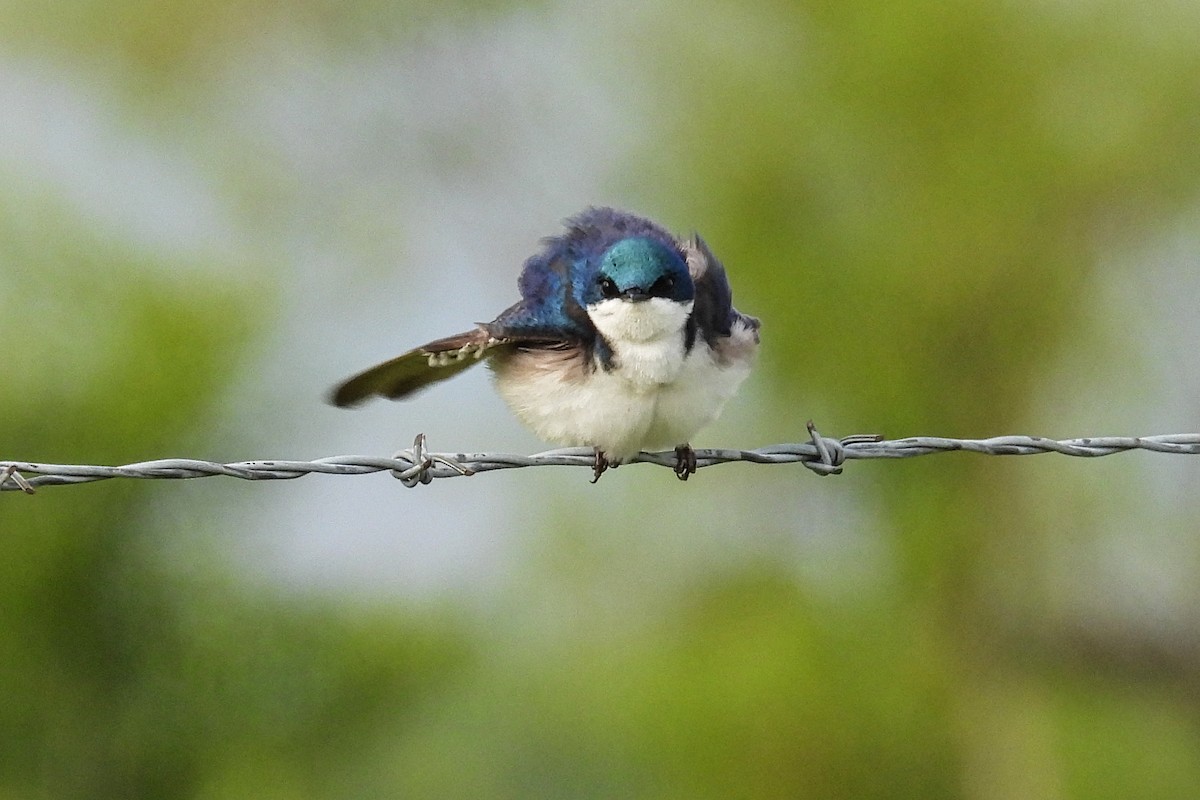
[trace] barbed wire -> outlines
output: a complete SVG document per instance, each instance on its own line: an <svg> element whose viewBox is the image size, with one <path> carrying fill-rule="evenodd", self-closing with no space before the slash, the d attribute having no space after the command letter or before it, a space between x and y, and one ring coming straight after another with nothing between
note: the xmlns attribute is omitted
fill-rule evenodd
<svg viewBox="0 0 1200 800"><path fill-rule="evenodd" d="M67 465L0 460L0 490L33 493L38 486L74 484L117 478L154 479L186 479L222 475L249 480L288 480L310 474L357 475L389 471L407 487L430 483L435 478L459 477L498 470L540 466L566 466L595 467L595 453L589 448L556 449L528 456L512 454L429 453L424 434L417 435L412 448L398 452L391 458L367 456L334 456L311 461L265 460L226 463L176 458L133 463L121 466ZM1052 453L1080 457L1099 457L1132 450L1191 455L1200 455L1200 434L1174 434L1137 437L1094 437L1059 440L1019 435L1001 436L984 439L962 439L922 436L891 440L875 435L854 435L835 440L820 435L809 421L810 442L772 445L750 450L724 449L695 449L695 466L699 468L734 462L762 464L799 463L820 475L839 474L846 460L906 458L942 452L963 451L989 455L1029 455ZM639 453L629 463L647 463L676 468L678 455L673 451Z"/></svg>

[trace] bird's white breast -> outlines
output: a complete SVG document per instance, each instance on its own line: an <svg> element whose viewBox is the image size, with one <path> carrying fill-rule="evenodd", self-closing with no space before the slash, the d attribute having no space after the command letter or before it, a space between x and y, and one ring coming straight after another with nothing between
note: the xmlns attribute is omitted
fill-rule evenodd
<svg viewBox="0 0 1200 800"><path fill-rule="evenodd" d="M653 298L647 301L635 303L617 299L604 300L588 308L590 319L613 350L615 368L611 371L635 390L650 390L672 383L682 371L685 358L683 332L692 309L692 303L681 304L662 298Z"/></svg>
<svg viewBox="0 0 1200 800"><path fill-rule="evenodd" d="M542 438L555 444L598 447L616 463L642 450L672 447L686 443L698 430L716 418L725 403L749 373L755 347L745 347L737 359L722 359L700 338L685 352L684 332L692 306L658 298L639 303L610 299L588 308L593 322L613 350L612 368L607 370L587 363L582 351L518 350L493 359L498 390L516 414ZM735 325L734 336L748 337L754 334Z"/></svg>

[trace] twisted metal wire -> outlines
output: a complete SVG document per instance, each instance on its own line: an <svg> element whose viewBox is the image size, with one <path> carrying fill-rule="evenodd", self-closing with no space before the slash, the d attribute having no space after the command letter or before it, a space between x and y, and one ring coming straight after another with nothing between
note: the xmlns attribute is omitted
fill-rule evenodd
<svg viewBox="0 0 1200 800"><path fill-rule="evenodd" d="M435 478L466 476L497 470L539 466L573 466L594 468L595 453L589 448L556 449L533 455L499 454L429 453L424 434L418 434L412 448L396 453L392 458L365 456L333 456L312 461L268 460L222 463L189 459L163 459L117 466L69 465L0 461L0 490L33 493L40 486L83 483L114 478L179 479L224 475L249 480L285 480L313 474L357 475L389 471L407 487L430 483ZM724 449L696 449L696 468L739 461L760 464L800 463L820 475L839 474L845 461L856 459L907 458L941 452L964 451L989 455L1028 455L1052 453L1081 457L1098 457L1132 450L1193 455L1200 454L1200 434L1178 434L1137 437L1096 437L1059 440L1017 435L977 439L918 437L888 440L876 435L855 435L837 439L821 436L809 421L810 442L772 445L750 450ZM639 453L630 463L647 463L674 468L677 457L673 451Z"/></svg>

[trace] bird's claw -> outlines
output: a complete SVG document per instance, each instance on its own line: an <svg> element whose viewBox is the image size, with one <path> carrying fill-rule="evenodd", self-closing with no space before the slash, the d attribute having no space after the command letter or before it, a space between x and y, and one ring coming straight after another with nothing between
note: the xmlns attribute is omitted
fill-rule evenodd
<svg viewBox="0 0 1200 800"><path fill-rule="evenodd" d="M697 458L695 452L689 444L686 443L675 448L676 462L674 468L675 475L682 481L686 481L697 469Z"/></svg>
<svg viewBox="0 0 1200 800"><path fill-rule="evenodd" d="M611 465L614 469L616 465L610 464L604 452L598 448L594 448L593 478L590 483L595 484Z"/></svg>
<svg viewBox="0 0 1200 800"><path fill-rule="evenodd" d="M685 481L696 472L698 464L695 452L690 445L686 443L675 448L676 463L673 468L674 473L680 480ZM605 453L598 448L594 448L593 477L591 483L595 484L609 468L615 469L618 465L609 461Z"/></svg>

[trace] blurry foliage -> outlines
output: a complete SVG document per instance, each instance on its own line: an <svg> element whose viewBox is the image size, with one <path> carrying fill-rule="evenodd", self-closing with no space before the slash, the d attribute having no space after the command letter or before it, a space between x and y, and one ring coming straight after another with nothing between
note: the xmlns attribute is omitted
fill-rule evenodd
<svg viewBox="0 0 1200 800"><path fill-rule="evenodd" d="M892 465L877 486L896 547L895 590L830 603L766 565L711 576L679 595L654 626L596 636L585 613L567 636L504 644L460 630L461 621L392 608L375 612L232 586L215 563L184 576L153 558L144 485L104 484L0 499L0 694L0 797L362 797L394 792L433 797L1186 797L1200 781L1200 667L1186 646L1161 670L1134 639L1117 661L1082 657L1064 647L1055 621L990 592L999 573L1027 567L1048 532L1003 463L927 461ZM1040 364L1081 321L1077 303L1107 242L1138 239L1195 200L1200 183L1200 60L1195 13L1183 4L880 2L682 6L596 24L650 88L632 101L660 127L638 190L701 230L735 273L739 306L764 318L766 371L781 400L763 419L780 439L795 437L810 413L825 431L993 435L1021 421ZM243 322L268 292L174 278L154 254L131 252L36 192L0 192L0 313L7 335L0 438L19 457L81 462L155 458L199 436L207 410L257 331ZM9 3L0 14L0 35L14 54L47 53L73 64L112 70L151 115L163 89L188 88L270 26L286 24L336 54L401 40L425 22L472 12L473 4L187 3L96 0L76 3ZM599 523L571 533L605 536Z"/></svg>
<svg viewBox="0 0 1200 800"><path fill-rule="evenodd" d="M307 45L335 56L359 50L365 46L391 47L433 23L445 23L473 12L507 5L496 0L410 0L402 4L379 0L348 4L331 0L217 0L207 3L161 2L154 0L67 0L45 4L36 0L12 0L2 12L8 23L0 31L0 39L12 52L54 53L57 58L85 65L100 65L122 77L121 87L132 95L160 104L172 93L187 94L220 71L229 55L253 50L264 31L281 30L305 37Z"/></svg>
<svg viewBox="0 0 1200 800"><path fill-rule="evenodd" d="M1200 53L1193 45L1200 21L1193 9L1167 4L855 3L773 5L725 20L731 34L707 47L680 47L658 78L655 108L674 109L658 154L689 186L674 184L662 200L680 204L737 273L740 306L762 317L780 403L770 418L778 439L804 421L788 414L799 403L825 430L992 435L1020 426L1046 358L1084 327L1084 297L1104 248L1153 236L1162 223L1193 205L1200 183ZM888 508L902 579L894 602L912 613L899 624L933 653L947 715L932 729L951 735L962 791L983 796L1146 796L1183 796L1198 773L1194 661L1185 684L1168 683L1177 711L1138 746L1114 729L1126 755L1106 779L1092 769L1087 751L1077 705L1053 702L1063 690L1032 656L1060 658L1051 632L1030 652L1011 637L1024 623L1054 632L1055 620L1014 618L1004 596L989 595L997 575L1026 587L1042 569L1033 559L1042 538L1062 535L1058 528L1041 528L1012 478L1016 465L965 461L951 468L932 460L890 467L878 489ZM1112 703L1157 717L1163 707L1115 679ZM842 722L864 738L873 720L849 704ZM1027 725L1050 733L1008 750ZM1128 660L1146 660L1148 642L1129 641ZM662 99L687 81L686 102L670 105ZM1015 713L1029 694L1045 701L1028 715ZM1015 687L1011 694L992 695L994 682ZM1022 581L1004 572L1015 565L1027 570ZM909 770L930 764L913 752ZM1030 777L1041 768L1051 787ZM881 693L882 679L865 691Z"/></svg>
<svg viewBox="0 0 1200 800"><path fill-rule="evenodd" d="M371 752L361 743L395 729L417 697L460 662L465 651L452 626L370 611L327 608L256 595L221 578L218 565L196 565L201 579L164 566L153 555L142 520L153 486L114 483L0 498L0 527L6 547L0 570L0 797L185 797L212 790L215 796L276 796L279 779L353 798L369 792L358 776ZM29 192L19 198L0 192L0 316L8 332L0 397L0 437L7 451L46 461L112 464L160 457L194 442L219 389L235 372L266 295L246 285L225 286L175 274L151 257L99 236L49 198Z"/></svg>
<svg viewBox="0 0 1200 800"><path fill-rule="evenodd" d="M681 203L727 260L737 265L741 303L769 321L773 338L798 345L765 350L780 365L802 361L804 369L776 369L783 393L800 398L818 386L834 400L837 426L879 426L898 436L935 428L945 435L973 435L1004 428L1016 421L1045 348L1079 321L1077 299L1100 246L1132 234L1195 198L1200 157L1200 54L1193 44L1200 19L1189 9L1163 3L1029 4L982 1L956 4L884 2L765 4L755 13L728 12L730 36L710 47L680 45L657 77L664 95L687 83L686 101L670 105L656 94L657 110L675 110L659 156L693 188L683 192L674 180L662 201Z"/></svg>
<svg viewBox="0 0 1200 800"><path fill-rule="evenodd" d="M660 622L640 630L599 637L582 626L547 646L516 648L488 663L489 672L463 688L463 702L483 718L462 717L460 708L447 708L413 736L404 756L406 764L425 763L426 770L402 774L400 784L407 796L442 795L447 785L457 786L463 797L517 798L550 794L569 797L772 798L846 796L955 797L953 753L947 726L945 688L921 641L907 641L883 608L845 610L804 596L789 577L769 571L739 569L682 595Z"/></svg>
<svg viewBox="0 0 1200 800"><path fill-rule="evenodd" d="M218 388L236 373L244 340L254 332L248 311L259 310L268 295L250 286L196 282L189 263L166 269L150 254L136 252L109 237L89 232L88 222L72 215L50 198L30 192L18 197L0 192L0 261L6 273L0 281L0 316L22 336L12 338L0 392L9 446L43 461L140 460L152 457L196 425Z"/></svg>

